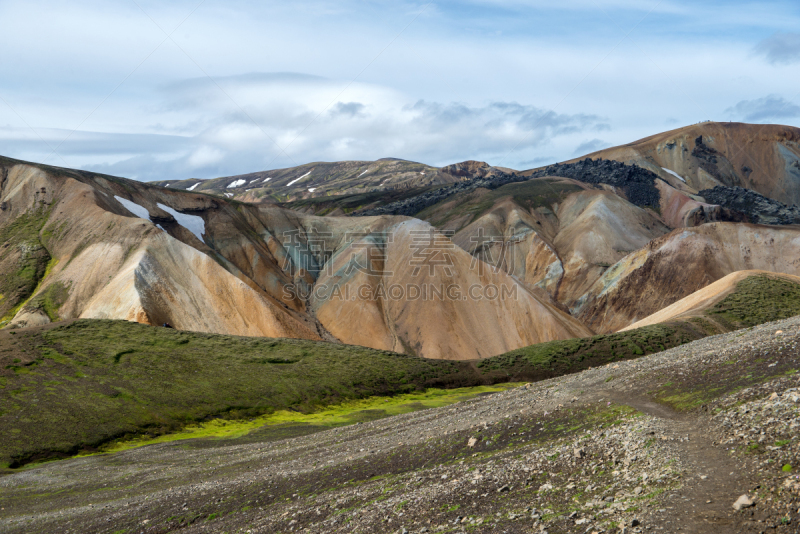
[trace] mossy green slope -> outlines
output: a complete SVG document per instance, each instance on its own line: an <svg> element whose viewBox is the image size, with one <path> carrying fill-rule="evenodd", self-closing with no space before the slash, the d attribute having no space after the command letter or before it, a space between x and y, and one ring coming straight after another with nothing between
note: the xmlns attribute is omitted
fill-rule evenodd
<svg viewBox="0 0 800 534"><path fill-rule="evenodd" d="M24 214L14 220L6 222L0 229L0 268L3 275L0 279L0 327L7 323L33 293L44 276L51 257L40 238L40 233L50 214L49 209L41 208L35 211Z"/></svg>
<svg viewBox="0 0 800 534"><path fill-rule="evenodd" d="M705 313L711 320L699 317L606 335L536 344L477 362L431 360L361 347L300 340L237 337L177 331L121 321L88 320L0 334L0 465L17 466L39 459L68 456L126 437L157 436L215 418L236 419L257 417L287 410L311 414L329 405L377 395L392 395L436 387L451 388L551 378L618 361L654 353L720 332L720 328L747 326L800 314L800 285L767 276L753 276L741 282L732 294Z"/></svg>
<svg viewBox="0 0 800 534"><path fill-rule="evenodd" d="M387 395L438 386L454 387L480 384L479 378L462 363L429 360L360 347L289 339L248 338L184 332L120 321L80 320L63 326L5 334L0 345L0 414L0 462L14 467L39 458L65 456L92 449L112 439L145 432L156 435L213 417L250 417L285 409L308 411L331 403L373 395Z"/></svg>
<svg viewBox="0 0 800 534"><path fill-rule="evenodd" d="M800 285L789 280L767 275L749 276L737 284L735 291L706 312L707 316L712 317L729 326L731 330L789 318L800 314Z"/></svg>
<svg viewBox="0 0 800 534"><path fill-rule="evenodd" d="M576 372L616 361L631 359L665 350L707 336L706 332L690 323L676 323L649 326L630 331L589 337L543 343L522 348L478 362L477 367L484 372L504 373L515 379L526 379L530 380L548 378Z"/></svg>
<svg viewBox="0 0 800 534"><path fill-rule="evenodd" d="M437 204L421 211L415 217L428 221L436 226L443 225L457 217L467 214L471 215L470 222L475 221L494 207L501 199L510 198L520 206L526 209L549 208L554 204L562 202L569 194L583 190L580 186L561 179L545 178L516 183L507 184L494 190L488 191L469 192L453 205L453 198L448 198Z"/></svg>
<svg viewBox="0 0 800 534"><path fill-rule="evenodd" d="M0 438L0 462L12 468L37 460L89 452L115 440L139 436L159 436L214 418L241 419L291 411L309 413L333 404L376 395L395 395L433 387L453 388L503 382L540 379L578 371L585 368L658 351L701 337L703 332L669 327L652 327L638 331L537 345L475 363L431 360L361 347L300 340L237 337L177 331L121 321L81 320L70 323L4 333L0 336L0 424L5 429Z"/></svg>

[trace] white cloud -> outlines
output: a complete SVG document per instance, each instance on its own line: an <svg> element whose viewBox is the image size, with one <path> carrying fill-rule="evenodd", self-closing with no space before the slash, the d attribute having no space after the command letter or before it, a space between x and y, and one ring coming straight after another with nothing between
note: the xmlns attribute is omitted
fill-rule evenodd
<svg viewBox="0 0 800 534"><path fill-rule="evenodd" d="M765 57L770 63L777 64L790 64L800 62L800 33L793 33L781 32L759 42L754 49L756 53Z"/></svg>
<svg viewBox="0 0 800 534"><path fill-rule="evenodd" d="M192 152L187 161L187 165L192 168L201 168L212 164L219 163L225 157L225 153L221 150L213 147L203 146Z"/></svg>
<svg viewBox="0 0 800 534"><path fill-rule="evenodd" d="M800 117L800 106L786 100L778 95L769 95L758 99L741 101L734 106L726 110L726 112L740 119L751 122L761 122L767 120L784 120L796 117Z"/></svg>
<svg viewBox="0 0 800 534"><path fill-rule="evenodd" d="M782 87L800 86L800 70L774 68L793 59L792 38L800 24L793 2L741 3L734 7L685 0L528 2L521 0L475 0L436 3L416 2L391 3L315 0L297 3L203 3L187 0L165 3L139 1L147 16L134 4L117 0L77 0L69 5L48 0L0 1L0 20L14 20L0 35L0 48L6 51L0 94L14 109L0 101L0 153L7 156L83 168L147 180L222 176L325 160L401 157L436 165L474 158L516 168L573 157L578 146L601 139L611 146L702 119L728 119L723 102L754 102ZM184 21L169 41L147 15L169 32ZM756 116L764 110L738 108L742 116ZM685 87L714 87L714 91L685 91ZM753 43L769 35L759 50L754 56ZM797 117L784 114L782 120L798 122Z"/></svg>
<svg viewBox="0 0 800 534"><path fill-rule="evenodd" d="M595 138L591 140L586 141L577 146L574 153L576 155L585 155L602 149L611 146L610 144L600 139Z"/></svg>

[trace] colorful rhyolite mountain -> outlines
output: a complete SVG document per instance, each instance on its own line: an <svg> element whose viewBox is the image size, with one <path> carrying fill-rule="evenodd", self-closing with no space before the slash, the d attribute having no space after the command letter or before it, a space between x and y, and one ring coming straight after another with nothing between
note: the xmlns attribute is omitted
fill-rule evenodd
<svg viewBox="0 0 800 534"><path fill-rule="evenodd" d="M466 162L439 169L401 160L309 164L302 167L215 179L148 183L0 158L0 326L24 327L74 317L122 319L203 332L328 340L443 359L483 358L535 343L621 330L736 272L753 269L800 276L800 231L792 205L800 202L800 129L781 126L703 123L589 155L590 159L517 173L478 162ZM359 212L390 204L411 215L358 216ZM749 188L747 206L737 200Z"/></svg>

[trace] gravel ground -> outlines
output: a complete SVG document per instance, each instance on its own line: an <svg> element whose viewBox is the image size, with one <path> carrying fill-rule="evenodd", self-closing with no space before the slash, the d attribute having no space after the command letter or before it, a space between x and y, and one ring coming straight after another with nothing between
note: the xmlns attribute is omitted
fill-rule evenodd
<svg viewBox="0 0 800 534"><path fill-rule="evenodd" d="M253 532L483 532L578 532L655 532L674 533L800 532L800 453L797 430L800 425L799 317L694 342L665 352L522 387L445 407L284 439L276 439L274 432L238 440L196 440L153 445L120 453L53 462L0 478L0 532ZM735 511L733 503L744 494L754 503Z"/></svg>

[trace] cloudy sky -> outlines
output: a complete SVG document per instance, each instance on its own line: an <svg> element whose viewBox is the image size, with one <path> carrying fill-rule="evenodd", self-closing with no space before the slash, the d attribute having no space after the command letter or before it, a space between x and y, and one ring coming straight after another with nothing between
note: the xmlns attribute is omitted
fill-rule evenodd
<svg viewBox="0 0 800 534"><path fill-rule="evenodd" d="M523 170L704 120L800 124L800 4L796 0L765 2L642 0L576 0L542 1L500 0L388 2L346 0L285 2L226 0L156 2L151 0L101 1L3 0L0 4L2 68L0 79L0 154L26 160L97 171L144 180L223 176L319 161L397 157L439 166L471 158Z"/></svg>

